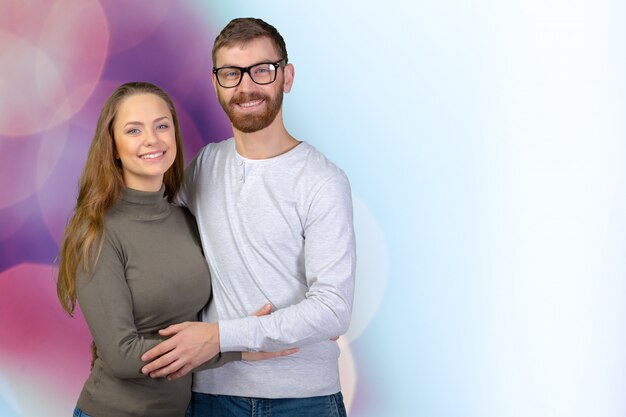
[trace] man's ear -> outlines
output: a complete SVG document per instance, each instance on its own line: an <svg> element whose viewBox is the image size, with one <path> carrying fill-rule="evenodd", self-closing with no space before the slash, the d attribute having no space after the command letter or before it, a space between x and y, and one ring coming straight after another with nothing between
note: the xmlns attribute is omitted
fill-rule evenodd
<svg viewBox="0 0 626 417"><path fill-rule="evenodd" d="M291 64L287 64L284 68L283 87L283 91L286 93L290 92L291 89L293 84L295 74L295 70L293 64L289 63Z"/></svg>
<svg viewBox="0 0 626 417"><path fill-rule="evenodd" d="M212 78L211 78L214 89L216 95L217 97L218 86L216 77L215 73L212 73Z"/></svg>

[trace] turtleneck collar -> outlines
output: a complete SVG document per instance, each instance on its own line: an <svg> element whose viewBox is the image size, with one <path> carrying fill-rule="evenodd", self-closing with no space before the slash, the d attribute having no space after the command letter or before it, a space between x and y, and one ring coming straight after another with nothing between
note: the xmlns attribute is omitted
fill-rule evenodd
<svg viewBox="0 0 626 417"><path fill-rule="evenodd" d="M144 220L148 221L161 219L168 216L170 212L170 205L164 198L165 188L163 184L161 188L158 192L151 192L141 191L129 188L124 188L120 199L115 208L115 210L128 214L139 220Z"/></svg>

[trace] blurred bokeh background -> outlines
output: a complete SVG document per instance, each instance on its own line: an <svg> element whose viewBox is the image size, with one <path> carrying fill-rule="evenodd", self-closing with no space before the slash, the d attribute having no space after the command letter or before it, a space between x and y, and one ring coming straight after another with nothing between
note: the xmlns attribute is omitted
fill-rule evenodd
<svg viewBox="0 0 626 417"><path fill-rule="evenodd" d="M284 37L296 72L294 88L284 102L285 123L293 135L314 145L346 171L352 183L359 261L353 325L340 340L342 384L350 416L463 416L490 417L623 416L626 412L626 256L626 157L624 119L626 107L626 7L623 2L603 0L468 0L265 2L234 1L2 0L0 4L0 415L4 417L69 416L89 369L89 334L79 313L73 320L62 313L55 296L54 263L62 231L75 202L77 182L103 101L119 83L136 80L154 81L173 96L181 119L187 161L206 143L231 137L230 127L217 102L210 81L212 43L221 28L233 17L258 16L276 26Z"/></svg>

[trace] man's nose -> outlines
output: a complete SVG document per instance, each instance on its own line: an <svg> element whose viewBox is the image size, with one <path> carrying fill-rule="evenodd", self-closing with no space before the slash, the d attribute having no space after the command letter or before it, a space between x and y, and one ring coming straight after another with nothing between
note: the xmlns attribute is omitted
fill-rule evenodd
<svg viewBox="0 0 626 417"><path fill-rule="evenodd" d="M253 81L249 72L244 72L241 77L242 77L240 83L238 87L245 90L249 89L255 85L256 83Z"/></svg>

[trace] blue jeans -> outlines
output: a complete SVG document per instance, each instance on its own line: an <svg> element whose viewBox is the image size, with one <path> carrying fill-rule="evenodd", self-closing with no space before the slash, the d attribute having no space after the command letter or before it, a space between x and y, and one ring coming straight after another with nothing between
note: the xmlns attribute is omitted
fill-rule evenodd
<svg viewBox="0 0 626 417"><path fill-rule="evenodd" d="M76 406L73 413L73 417L91 417L91 416L83 412L77 407Z"/></svg>
<svg viewBox="0 0 626 417"><path fill-rule="evenodd" d="M314 417L346 417L346 413L341 392L332 395L315 397L301 398L273 399L243 397L207 394L198 393L194 392L187 412L186 417Z"/></svg>

